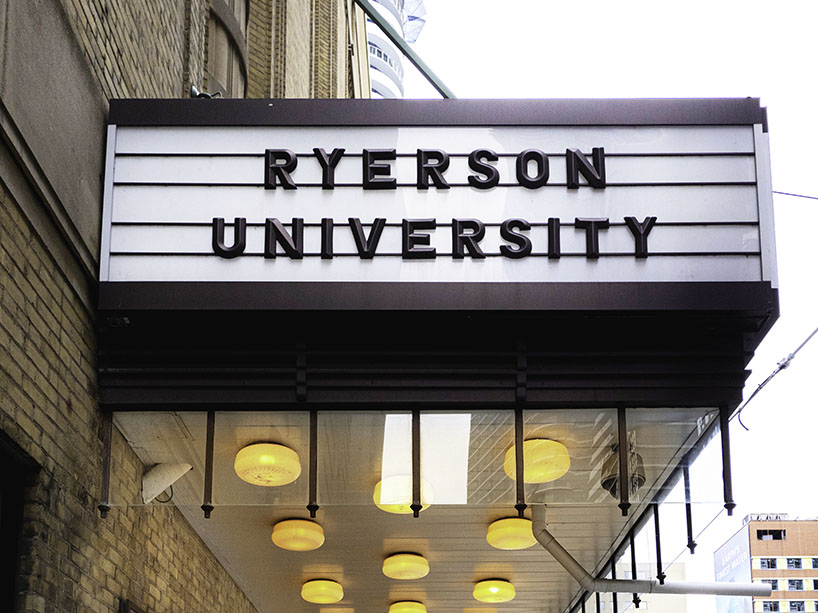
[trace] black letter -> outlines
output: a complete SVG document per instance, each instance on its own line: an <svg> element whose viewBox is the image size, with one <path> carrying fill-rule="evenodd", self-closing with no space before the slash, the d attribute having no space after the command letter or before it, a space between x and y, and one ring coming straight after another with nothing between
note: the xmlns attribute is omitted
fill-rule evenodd
<svg viewBox="0 0 818 613"><path fill-rule="evenodd" d="M609 226L609 219L605 218L600 219L584 218L575 218L575 228L585 229L586 233L586 258L595 259L599 257L599 250L598 233L599 229L607 229Z"/></svg>
<svg viewBox="0 0 818 613"><path fill-rule="evenodd" d="M345 148L337 148L333 149L332 153L328 156L323 148L314 148L313 151L322 168L322 189L328 190L333 189L335 185L334 176L335 169L345 151Z"/></svg>
<svg viewBox="0 0 818 613"><path fill-rule="evenodd" d="M265 152L265 189L276 189L277 185L276 179L278 179L284 189L297 189L296 185L289 174L294 171L297 165L297 157L292 151L285 149L267 149ZM279 163L280 159L284 163Z"/></svg>
<svg viewBox="0 0 818 613"><path fill-rule="evenodd" d="M476 219L452 219L452 257L455 259L462 259L465 255L465 250L468 250L470 256L475 259L484 259L485 255L477 243L485 237L485 227L483 223ZM470 231L464 234L464 230Z"/></svg>
<svg viewBox="0 0 818 613"><path fill-rule="evenodd" d="M488 149L479 149L470 153L468 158L469 168L474 171L485 175L485 180L475 175L468 175L468 183L473 187L480 189L488 189L497 186L500 180L498 168L481 161L482 160L495 162L500 158L496 153Z"/></svg>
<svg viewBox="0 0 818 613"><path fill-rule="evenodd" d="M526 220L520 219L509 219L502 222L500 229L500 234L502 239L518 246L518 249L512 249L507 245L500 245L499 249L502 255L506 257L516 259L528 256L532 250L532 244L530 239L526 236L514 231L517 230L530 230L531 226Z"/></svg>
<svg viewBox="0 0 818 613"><path fill-rule="evenodd" d="M530 189L534 189L546 185L550 175L549 161L544 152L534 149L529 149L520 153L516 160L516 174L519 184ZM537 169L537 174L533 177L528 176L528 165L532 161L536 162Z"/></svg>
<svg viewBox="0 0 818 613"><path fill-rule="evenodd" d="M638 222L635 217L625 217L625 223L633 235L635 240L635 258L647 258L648 254L647 237L657 220L657 217L646 217L643 223Z"/></svg>
<svg viewBox="0 0 818 613"><path fill-rule="evenodd" d="M449 185L446 181L442 174L448 169L450 160L448 155L445 151L432 149L417 149L417 188L425 190L429 188L429 179L431 179L437 189L449 189Z"/></svg>
<svg viewBox="0 0 818 613"><path fill-rule="evenodd" d="M386 222L386 218L375 218L370 230L368 239L364 235L363 227L359 218L348 218L350 226L359 255L363 259L372 259L373 257Z"/></svg>
<svg viewBox="0 0 818 613"><path fill-rule="evenodd" d="M421 245L430 245L430 235L425 233L417 233L416 230L434 230L436 227L436 219L403 219L402 224L402 257L405 259L435 259L437 250L433 247L422 247Z"/></svg>
<svg viewBox="0 0 818 613"><path fill-rule="evenodd" d="M548 259L559 259L561 254L560 239L560 218L548 218Z"/></svg>
<svg viewBox="0 0 818 613"><path fill-rule="evenodd" d="M392 167L388 164L377 164L376 161L396 159L396 153L395 149L363 149L362 154L363 177L362 185L363 189L375 190L376 189L396 189L396 179L393 177L389 177Z"/></svg>
<svg viewBox="0 0 818 613"><path fill-rule="evenodd" d="M321 223L321 259L332 259L334 255L333 243L334 221L332 218L322 218Z"/></svg>
<svg viewBox="0 0 818 613"><path fill-rule="evenodd" d="M593 168L586 158L578 149L566 149L566 169L567 187L570 189L578 189L579 185L579 174L582 174L588 182L588 184L594 188L606 188L604 153L604 148L592 148Z"/></svg>
<svg viewBox="0 0 818 613"><path fill-rule="evenodd" d="M226 247L224 242L225 234L225 223L223 218L213 218L212 247L214 252L221 257L228 259L234 258L243 253L246 245L246 218L235 218L234 223L234 243L232 247Z"/></svg>
<svg viewBox="0 0 818 613"><path fill-rule="evenodd" d="M281 245L286 255L293 259L303 259L303 246L304 222L303 218L292 218L292 237L287 231L281 222L276 218L267 218L265 226L265 243L264 258L276 258L276 243Z"/></svg>

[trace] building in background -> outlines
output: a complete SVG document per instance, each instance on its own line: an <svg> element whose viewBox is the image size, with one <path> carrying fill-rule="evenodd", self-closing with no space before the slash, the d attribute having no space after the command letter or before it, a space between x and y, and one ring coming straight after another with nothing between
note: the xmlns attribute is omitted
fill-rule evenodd
<svg viewBox="0 0 818 613"><path fill-rule="evenodd" d="M746 516L742 528L715 553L716 577L719 581L744 581L763 582L772 585L771 598L755 599L751 603L749 598L719 598L719 613L747 612L818 612L818 520L789 520L786 514L753 515Z"/></svg>
<svg viewBox="0 0 818 613"><path fill-rule="evenodd" d="M404 74L403 55L374 22L368 18L366 23L372 98L403 98L404 94L403 80ZM424 17L426 13L422 0L374 0L373 5L382 17L408 42L415 42L425 23Z"/></svg>
<svg viewBox="0 0 818 613"><path fill-rule="evenodd" d="M0 0L0 233L0 490L0 610L4 612L116 611L122 598L136 611L252 611L256 609L173 504L112 509L104 520L96 509L101 497L105 421L97 403L97 288L106 120L110 98L187 98L192 86L229 97L369 97L364 18L351 0L162 0L115 2L103 0ZM111 456L117 469L116 486L136 499L144 465L114 429ZM201 99L201 105L220 103Z"/></svg>

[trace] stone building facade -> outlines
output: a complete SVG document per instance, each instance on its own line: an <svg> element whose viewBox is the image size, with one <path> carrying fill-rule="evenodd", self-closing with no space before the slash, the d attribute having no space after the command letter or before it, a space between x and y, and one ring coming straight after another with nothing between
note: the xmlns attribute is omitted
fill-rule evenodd
<svg viewBox="0 0 818 613"><path fill-rule="evenodd" d="M191 87L232 96L267 97L350 97L369 91L363 18L350 0L0 0L0 317L0 574L0 610L23 612L114 612L127 600L134 610L241 613L255 609L173 504L112 508L106 519L100 517L104 424L96 393L97 329L95 300L105 145L105 121L109 98L149 97L160 98L188 97ZM144 467L119 434L113 430L111 489L130 499L137 495Z"/></svg>

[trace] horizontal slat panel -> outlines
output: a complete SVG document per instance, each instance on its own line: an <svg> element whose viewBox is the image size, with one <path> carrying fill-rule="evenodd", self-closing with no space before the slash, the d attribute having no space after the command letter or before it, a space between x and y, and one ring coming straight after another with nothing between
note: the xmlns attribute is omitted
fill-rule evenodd
<svg viewBox="0 0 818 613"><path fill-rule="evenodd" d="M317 258L267 260L261 257L244 257L228 260L212 256L111 256L108 281L203 281L212 280L247 281L381 281L430 281L450 279L454 270L458 280L477 282L502 281L536 281L544 279L551 281L760 281L760 258L756 256L709 256L669 257L655 256L640 260L631 256L605 257L590 262L584 257L565 257L559 260L536 257L513 260L504 257L457 261L444 257L433 260L406 261L399 257L386 257L363 261L357 257L336 258L330 261Z"/></svg>
<svg viewBox="0 0 818 613"><path fill-rule="evenodd" d="M671 183L710 183L755 181L755 164L752 156L717 156L607 157L605 163L608 182L613 184L624 183L652 184ZM251 157L118 157L115 164L114 181L132 183L264 184L264 159ZM322 183L321 167L315 157L301 157L291 176L296 185ZM335 181L339 184L362 185L362 159L343 157L335 170ZM400 157L391 163L391 176L397 179L398 184L408 184L413 190L417 180L417 163L415 157ZM453 157L444 177L451 184L465 185L471 172L464 157ZM552 184L566 184L565 155L549 159L550 177L548 182ZM504 157L494 164L500 173L500 182L517 184L514 158ZM391 199L388 192L381 191L381 199ZM401 149L398 153L413 153L413 151ZM537 170L532 167L529 172L534 176Z"/></svg>
<svg viewBox="0 0 818 613"><path fill-rule="evenodd" d="M649 253L704 253L743 252L754 254L759 252L758 228L754 226L691 225L687 226L655 226L648 236ZM211 254L212 226L143 226L113 226L111 238L111 253L194 253ZM600 252L605 253L634 254L634 238L632 232L623 224L599 232ZM565 225L560 232L561 250L563 254L586 254L586 230ZM342 222L334 231L334 251L336 255L358 255L350 225ZM375 254L401 254L402 228L388 225L383 231ZM443 226L430 233L430 243L440 254L453 252L451 228ZM256 225L247 228L247 246L245 254L263 254L266 228ZM500 254L499 246L507 243L501 239L499 226L487 227L485 238L478 243L485 254ZM548 227L537 226L524 233L532 242L534 253L548 254ZM310 226L304 229L304 253L321 254L321 227ZM233 230L229 225L226 231L228 245L232 243ZM368 236L372 228L364 225L364 233ZM448 223L443 219L438 219L439 224ZM290 226L285 217L285 226Z"/></svg>
<svg viewBox="0 0 818 613"><path fill-rule="evenodd" d="M112 222L145 221L165 222L182 221L210 222L214 216L229 219L239 216L260 221L267 217L278 217L285 220L300 216L316 222L322 217L333 217L344 220L350 216L357 216L365 221L380 217L399 222L402 218L445 217L477 218L488 223L514 217L543 222L550 216L572 221L575 217L600 217L630 215L642 219L647 216L657 216L662 223L695 220L703 222L758 221L756 192L754 186L609 187L603 190L583 189L572 191L557 186L538 190L518 189L497 189L480 192L473 190L475 196L464 198L461 189L420 191L415 189L404 189L386 206L381 192L346 187L331 191L314 188L268 191L262 188L198 187L120 186L114 191Z"/></svg>
<svg viewBox="0 0 818 613"><path fill-rule="evenodd" d="M211 153L215 152L258 153L267 148L288 148L297 152L311 152L313 147L333 148L342 147L350 151L359 151L364 148L396 148L400 150L411 150L419 148L439 148L453 152L468 152L480 148L488 148L500 152L536 148L548 152L564 152L566 147L588 150L602 146L610 153L650 152L663 153L688 152L752 152L754 148L751 126L698 127L579 127L549 128L515 127L455 128L448 126L440 128L392 128L359 126L354 129L302 127L293 128L229 127L200 128L186 127L119 127L117 137L117 153Z"/></svg>

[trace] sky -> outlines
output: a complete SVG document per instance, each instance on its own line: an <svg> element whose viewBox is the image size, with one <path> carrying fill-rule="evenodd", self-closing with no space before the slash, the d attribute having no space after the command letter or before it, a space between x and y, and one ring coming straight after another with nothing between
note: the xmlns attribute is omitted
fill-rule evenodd
<svg viewBox="0 0 818 613"><path fill-rule="evenodd" d="M425 0L426 24L414 48L458 98L665 98L758 97L768 110L773 190L811 196L816 200L775 194L774 201L781 316L750 362L745 398L818 327L818 258L815 247L818 229L818 120L817 36L818 4L812 0L742 1L721 0L673 2L621 0L617 2L590 0L575 3L544 0ZM818 490L815 486L816 446L818 439L818 400L812 386L818 372L818 334L749 404L741 416L747 431L734 419L730 426L736 509L731 519L722 514L703 537L702 547L711 551L739 529L743 517L750 513L788 513L791 518L818 518ZM436 91L406 62L406 98L438 98ZM702 562L701 578L712 580L712 566ZM712 604L702 602L696 610L712 610Z"/></svg>

